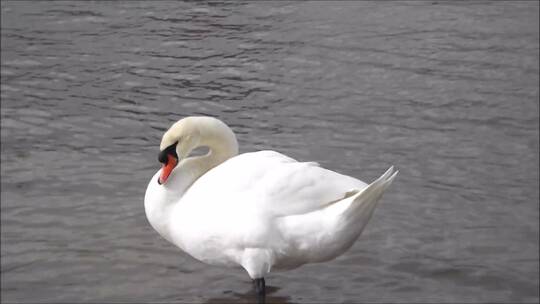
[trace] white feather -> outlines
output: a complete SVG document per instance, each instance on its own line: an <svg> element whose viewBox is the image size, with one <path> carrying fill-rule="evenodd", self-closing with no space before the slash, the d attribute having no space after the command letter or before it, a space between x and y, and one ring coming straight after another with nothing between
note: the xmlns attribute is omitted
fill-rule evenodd
<svg viewBox="0 0 540 304"><path fill-rule="evenodd" d="M181 120L165 134L163 148L178 138L185 138L186 132L195 133L201 138L191 139L208 146L211 152L205 156L182 161L164 185L157 184L159 172L150 180L145 197L145 209L149 221L159 234L195 258L207 263L217 265L242 265L252 278L261 278L273 269L291 269L306 263L321 262L334 258L346 251L359 236L372 215L378 201L397 174L392 167L378 179L369 185L357 179L325 169L313 162L303 163L274 151L263 151L243 154L231 157L218 151L237 151L236 140L230 137L230 130L225 124L213 122L211 118L190 118L187 124ZM187 144L192 150L195 144ZM179 149L179 155L187 153Z"/></svg>

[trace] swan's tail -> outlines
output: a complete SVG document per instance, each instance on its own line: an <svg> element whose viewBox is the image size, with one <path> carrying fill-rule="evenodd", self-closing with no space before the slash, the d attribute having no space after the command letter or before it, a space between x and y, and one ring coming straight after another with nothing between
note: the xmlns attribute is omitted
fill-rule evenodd
<svg viewBox="0 0 540 304"><path fill-rule="evenodd" d="M359 225L361 230L366 225L383 193L387 187L391 184L398 172L398 170L394 171L393 165L380 177L365 188L360 191L352 197L352 202L349 206L343 213L344 221L349 221L353 220L356 222L360 221Z"/></svg>
<svg viewBox="0 0 540 304"><path fill-rule="evenodd" d="M326 214L325 218L332 218L335 226L330 230L334 232L330 234L331 241L328 242L333 245L329 246L330 250L323 260L327 260L336 256L342 253L353 245L354 241L358 238L369 221L377 204L386 188L391 184L398 172L392 166L381 176L376 180L361 190L354 190L347 193L346 198L331 205L324 210Z"/></svg>

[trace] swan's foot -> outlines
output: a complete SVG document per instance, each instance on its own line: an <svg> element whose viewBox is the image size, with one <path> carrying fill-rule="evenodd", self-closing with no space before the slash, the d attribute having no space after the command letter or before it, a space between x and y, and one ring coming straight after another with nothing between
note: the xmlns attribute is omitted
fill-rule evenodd
<svg viewBox="0 0 540 304"><path fill-rule="evenodd" d="M266 294L265 287L265 282L264 278L261 278L257 279L253 279L255 291L257 295L258 299L258 303L265 303L265 292Z"/></svg>

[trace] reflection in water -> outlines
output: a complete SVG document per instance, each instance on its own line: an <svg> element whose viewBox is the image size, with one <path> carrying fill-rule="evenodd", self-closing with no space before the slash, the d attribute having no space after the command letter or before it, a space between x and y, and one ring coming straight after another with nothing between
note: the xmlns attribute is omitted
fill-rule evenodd
<svg viewBox="0 0 540 304"><path fill-rule="evenodd" d="M306 266L290 272L272 273L267 282L276 287L270 289L267 302L538 302L538 200L538 118L538 2L414 2L300 3L270 2L243 3L110 2L39 2L1 1L1 292L5 302L250 302L254 294L243 269L226 270L197 262L159 238L145 219L142 201L147 182L158 168L157 149L162 132L181 117L192 115L216 115L236 131L242 152L273 149L302 161L318 161L325 167L369 182L392 164L400 169L400 177L386 194L361 238L346 254L332 262ZM239 294L223 290L246 290Z"/></svg>
<svg viewBox="0 0 540 304"><path fill-rule="evenodd" d="M254 302L270 304L274 303L277 304L294 304L290 300L290 296L278 296L274 294L281 288L270 286L266 286L266 296L263 301L258 300L253 290L250 290L244 293L239 293L228 290L223 292L226 296L222 297L210 298L203 303L210 304L235 303L254 303ZM182 299L178 299L178 301L182 301Z"/></svg>

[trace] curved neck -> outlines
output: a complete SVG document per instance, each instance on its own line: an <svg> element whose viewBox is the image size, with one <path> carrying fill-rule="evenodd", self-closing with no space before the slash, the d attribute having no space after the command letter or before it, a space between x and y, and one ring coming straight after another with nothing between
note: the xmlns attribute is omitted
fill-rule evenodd
<svg viewBox="0 0 540 304"><path fill-rule="evenodd" d="M180 163L176 167L165 184L161 185L157 183L160 171L155 174L148 186L145 197L145 211L148 219L152 226L167 240L172 241L169 229L170 208L180 201L183 196L193 183L207 172L238 153L238 146L236 138L231 129L217 119L196 117L185 119L183 123L188 125L182 125L181 121L173 126L163 137L170 142L165 142L165 147L179 140L182 128L190 128L185 134L194 134L193 136L184 138L177 146L177 155L186 156L197 147L209 147L209 152L205 155L180 159ZM189 124L190 120L194 124Z"/></svg>
<svg viewBox="0 0 540 304"><path fill-rule="evenodd" d="M207 172L230 158L238 154L238 145L236 137L231 129L223 123L216 124L214 123L200 130L201 134L198 144L194 146L191 151L199 147L206 147L210 150L206 155L189 157L181 161L175 170L174 175L180 175L181 179L179 187L175 187L174 192L179 191L184 192L199 178ZM173 182L172 184L177 184Z"/></svg>
<svg viewBox="0 0 540 304"><path fill-rule="evenodd" d="M233 149L232 145L226 148L225 150L223 145L217 146L208 145L200 145L208 147L209 151L206 155L190 157L187 158L181 162L176 170L186 171L190 172L190 176L192 181L193 182L203 175L211 169L217 166L237 154L237 148Z"/></svg>

